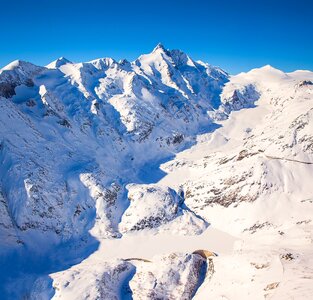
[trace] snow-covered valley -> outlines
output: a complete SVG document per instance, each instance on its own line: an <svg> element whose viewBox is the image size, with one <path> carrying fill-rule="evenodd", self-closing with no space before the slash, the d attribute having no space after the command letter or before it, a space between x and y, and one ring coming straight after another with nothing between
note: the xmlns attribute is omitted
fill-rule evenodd
<svg viewBox="0 0 313 300"><path fill-rule="evenodd" d="M0 239L0 291L3 299L307 299L313 294L313 223L313 73L309 71L286 73L268 66L231 76L219 68L194 60L179 50L168 50L159 44L151 53L143 55L133 62L124 60L117 62L109 57L84 63L72 63L63 57L43 68L19 60L0 70Z"/></svg>

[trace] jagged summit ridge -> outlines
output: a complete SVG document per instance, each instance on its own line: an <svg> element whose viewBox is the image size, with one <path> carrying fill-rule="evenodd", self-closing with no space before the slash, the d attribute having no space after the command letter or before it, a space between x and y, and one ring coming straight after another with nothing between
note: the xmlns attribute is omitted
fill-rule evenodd
<svg viewBox="0 0 313 300"><path fill-rule="evenodd" d="M46 67L50 69L55 69L60 67L66 64L71 63L72 63L72 62L68 60L68 59L64 57L61 57L56 60L48 64Z"/></svg>
<svg viewBox="0 0 313 300"><path fill-rule="evenodd" d="M154 48L152 52L155 52L159 50L165 52L166 50L166 49L163 45L163 44L159 42Z"/></svg>

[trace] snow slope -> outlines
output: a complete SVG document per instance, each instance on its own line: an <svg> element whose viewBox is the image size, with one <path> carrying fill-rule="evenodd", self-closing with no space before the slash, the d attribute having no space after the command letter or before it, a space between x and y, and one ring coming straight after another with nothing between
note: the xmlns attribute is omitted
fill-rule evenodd
<svg viewBox="0 0 313 300"><path fill-rule="evenodd" d="M269 66L232 76L220 69L192 59L180 50L168 50L159 44L152 52L141 56L133 62L115 60L106 58L84 63L73 63L62 57L44 68L20 61L15 61L0 71L0 161L0 235L2 242L0 253L1 273L0 291L5 299L27 298L34 299L250 299L289 299L308 299L312 292L309 280L313 278L312 251L312 212L313 124L313 73L308 71L285 73Z"/></svg>
<svg viewBox="0 0 313 300"><path fill-rule="evenodd" d="M223 90L220 112L226 113L230 107L233 111L227 120L219 122L222 126L213 133L199 137L197 145L177 155L176 159L163 165L162 169L168 173L158 184L182 189L185 195L185 202L194 212L210 222L212 226L238 237L241 241L236 242L233 254L214 258L215 273L212 278L205 281L194 299L265 299L309 299L312 292L310 284L312 278L312 169L312 141L313 77L311 72L301 71L285 74L271 67L267 66L232 77ZM252 107L245 110L235 111L243 107ZM249 89L252 93L251 98L246 94ZM256 101L252 101L256 94L260 96ZM248 97L249 101L237 100Z"/></svg>

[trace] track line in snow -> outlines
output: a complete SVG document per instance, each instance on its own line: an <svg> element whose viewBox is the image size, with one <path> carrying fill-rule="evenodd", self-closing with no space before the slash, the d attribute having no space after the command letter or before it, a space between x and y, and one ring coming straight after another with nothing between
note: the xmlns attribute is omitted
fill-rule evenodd
<svg viewBox="0 0 313 300"><path fill-rule="evenodd" d="M293 159L280 157L265 155L265 157L269 159L282 160L293 162L301 163L304 164L313 165L313 162L307 162Z"/></svg>

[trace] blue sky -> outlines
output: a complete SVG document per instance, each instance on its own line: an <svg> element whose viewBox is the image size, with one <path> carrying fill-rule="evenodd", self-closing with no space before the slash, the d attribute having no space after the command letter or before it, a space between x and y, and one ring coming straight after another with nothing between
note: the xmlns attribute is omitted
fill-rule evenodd
<svg viewBox="0 0 313 300"><path fill-rule="evenodd" d="M132 60L141 54L150 52L158 42L171 49L181 49L195 59L199 59L221 67L230 72L234 73L269 64L286 71L297 69L313 69L313 0L265 0L261 1L255 0L157 0L153 1L133 0L126 1L114 0L74 0L0 0L0 18L2 28L0 38L0 68L15 59L27 60L37 64L44 65L63 55L73 61L85 61L100 57L126 58Z"/></svg>

